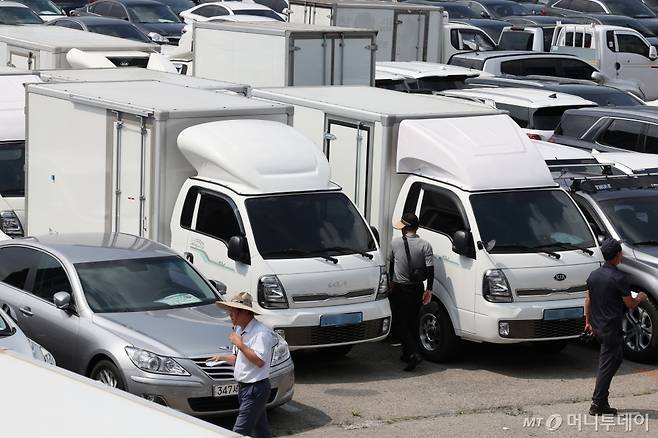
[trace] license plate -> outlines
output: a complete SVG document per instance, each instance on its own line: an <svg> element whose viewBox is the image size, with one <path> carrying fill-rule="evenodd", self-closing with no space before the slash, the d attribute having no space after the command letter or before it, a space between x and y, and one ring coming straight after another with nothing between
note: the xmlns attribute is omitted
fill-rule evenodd
<svg viewBox="0 0 658 438"><path fill-rule="evenodd" d="M352 313L338 314L325 315L321 315L320 320L320 327L334 327L352 325L360 324L362 321L362 312L356 312Z"/></svg>
<svg viewBox="0 0 658 438"><path fill-rule="evenodd" d="M220 385L213 385L213 397L222 397L234 395L237 395L239 391L239 386L236 382L236 384Z"/></svg>
<svg viewBox="0 0 658 438"><path fill-rule="evenodd" d="M559 320L578 319L583 317L584 313L583 307L576 307L572 308L550 309L545 309L543 315L543 320Z"/></svg>

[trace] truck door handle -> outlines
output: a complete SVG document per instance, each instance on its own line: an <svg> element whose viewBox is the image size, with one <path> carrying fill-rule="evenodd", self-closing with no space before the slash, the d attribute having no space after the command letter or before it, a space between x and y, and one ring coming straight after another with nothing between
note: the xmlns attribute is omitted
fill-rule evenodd
<svg viewBox="0 0 658 438"><path fill-rule="evenodd" d="M194 262L194 255L189 252L185 252L184 255L187 260L191 263L193 264Z"/></svg>
<svg viewBox="0 0 658 438"><path fill-rule="evenodd" d="M19 308L19 311L24 315L29 317L33 316L33 312L32 312L30 307L26 306L24 307Z"/></svg>
<svg viewBox="0 0 658 438"><path fill-rule="evenodd" d="M622 65L618 62L615 63L615 68L616 70L620 70L621 66Z"/></svg>

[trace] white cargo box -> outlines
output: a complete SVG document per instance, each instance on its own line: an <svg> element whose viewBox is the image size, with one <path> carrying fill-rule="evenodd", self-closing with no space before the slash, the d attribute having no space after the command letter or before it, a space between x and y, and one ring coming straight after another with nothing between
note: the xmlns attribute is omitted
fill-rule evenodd
<svg viewBox="0 0 658 438"><path fill-rule="evenodd" d="M106 68L51 70L44 70L37 72L44 82L119 82L144 80L149 81L158 81L169 84L201 89L212 90L225 90L246 95L250 88L248 85L209 79L199 78L184 75L153 70L135 67L127 67L123 68Z"/></svg>
<svg viewBox="0 0 658 438"><path fill-rule="evenodd" d="M376 54L377 61L418 61L441 62L442 32L444 20L443 9L438 7L385 1L351 0L290 0L290 22L374 29L378 31L377 41L378 47Z"/></svg>
<svg viewBox="0 0 658 438"><path fill-rule="evenodd" d="M88 32L56 26L28 26L0 25L0 64L30 70L41 69L72 68L66 59L67 53L73 48L102 55L106 57L117 66L133 66L146 67L151 53L161 51L157 44L150 44Z"/></svg>
<svg viewBox="0 0 658 438"><path fill-rule="evenodd" d="M183 129L197 124L226 119L261 119L289 123L292 115L292 107L251 99L228 92L201 90L152 81L126 82L53 83L27 86L26 203L28 234L33 235L54 232L119 231L150 238L166 244L170 243L170 223L173 207L183 182L197 173L181 153L177 145L177 137Z"/></svg>
<svg viewBox="0 0 658 438"><path fill-rule="evenodd" d="M193 26L194 56L194 76L248 83L253 86L364 85L374 85L376 40L377 32L372 30L275 22L243 23L203 23L195 22Z"/></svg>

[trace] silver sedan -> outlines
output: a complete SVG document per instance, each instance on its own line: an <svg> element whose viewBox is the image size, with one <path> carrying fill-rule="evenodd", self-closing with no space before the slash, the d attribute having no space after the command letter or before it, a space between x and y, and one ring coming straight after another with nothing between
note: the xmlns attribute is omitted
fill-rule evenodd
<svg viewBox="0 0 658 438"><path fill-rule="evenodd" d="M50 351L59 366L153 401L196 416L213 415L237 411L237 388L231 365L205 362L210 356L230 350L228 338L233 328L227 314L215 305L218 291L186 261L169 248L148 240L129 235L108 233L35 237L0 242L0 306L8 311L27 335ZM290 400L293 394L294 370L286 342L280 336L273 352L271 367L272 389L268 406L280 405Z"/></svg>

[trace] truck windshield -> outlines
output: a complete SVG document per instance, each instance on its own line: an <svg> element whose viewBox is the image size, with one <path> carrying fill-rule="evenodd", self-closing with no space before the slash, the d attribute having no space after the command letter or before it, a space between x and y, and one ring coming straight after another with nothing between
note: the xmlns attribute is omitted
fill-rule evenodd
<svg viewBox="0 0 658 438"><path fill-rule="evenodd" d="M376 250L376 246L368 227L347 197L341 193L315 193L262 197L248 199L245 203L258 250L264 259L280 259L314 257L364 253Z"/></svg>
<svg viewBox="0 0 658 438"><path fill-rule="evenodd" d="M97 313L132 312L167 309L175 307L188 307L212 304L218 299L210 287L197 272L178 256L161 257L79 263L74 265L78 274L86 300L92 310Z"/></svg>
<svg viewBox="0 0 658 438"><path fill-rule="evenodd" d="M496 241L490 253L543 252L549 250L563 250L567 248L587 248L595 246L592 234L581 214L567 194L560 190L525 190L517 191L477 194L470 197L482 241L486 243Z"/></svg>
<svg viewBox="0 0 658 438"><path fill-rule="evenodd" d="M4 142L0 141L0 195L4 197L20 197L24 196L25 187L24 176L25 152L24 141L10 141Z"/></svg>
<svg viewBox="0 0 658 438"><path fill-rule="evenodd" d="M652 193L648 196L629 198L617 198L599 202L599 204L613 224L622 239L634 245L653 245L658 246L658 227L656 227L656 220L658 220L658 193Z"/></svg>

